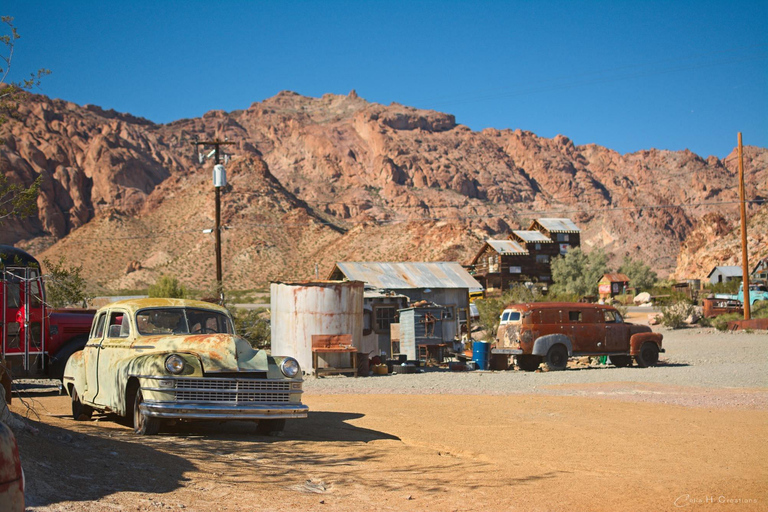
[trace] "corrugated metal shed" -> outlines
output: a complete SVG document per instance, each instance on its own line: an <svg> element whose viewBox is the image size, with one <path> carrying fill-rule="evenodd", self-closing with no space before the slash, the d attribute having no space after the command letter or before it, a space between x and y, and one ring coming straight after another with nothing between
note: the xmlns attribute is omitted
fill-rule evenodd
<svg viewBox="0 0 768 512"><path fill-rule="evenodd" d="M515 230L512 232L523 240L528 243L553 243L553 240L552 240L541 232L534 230Z"/></svg>
<svg viewBox="0 0 768 512"><path fill-rule="evenodd" d="M535 220L548 231L551 233L578 233L581 231L570 218L540 218Z"/></svg>
<svg viewBox="0 0 768 512"><path fill-rule="evenodd" d="M504 255L528 255L528 251L521 246L517 242L510 240L490 240L490 239L485 242L494 249L497 253Z"/></svg>
<svg viewBox="0 0 768 512"><path fill-rule="evenodd" d="M337 268L348 280L362 281L379 289L393 289L397 290L433 288L440 289L453 289L457 288L474 289L482 289L481 285L457 262L338 262L331 275L335 273Z"/></svg>
<svg viewBox="0 0 768 512"><path fill-rule="evenodd" d="M723 275L729 277L742 277L743 271L742 266L716 266L708 275L709 278L715 271L719 271Z"/></svg>

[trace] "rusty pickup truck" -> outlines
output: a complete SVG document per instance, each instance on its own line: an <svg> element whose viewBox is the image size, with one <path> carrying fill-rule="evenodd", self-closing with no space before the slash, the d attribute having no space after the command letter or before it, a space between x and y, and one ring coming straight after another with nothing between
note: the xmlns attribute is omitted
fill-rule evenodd
<svg viewBox="0 0 768 512"><path fill-rule="evenodd" d="M548 370L562 370L566 368L569 356L595 356L608 355L613 366L622 367L631 366L634 360L640 368L658 364L659 353L663 351L661 334L652 332L649 327L624 322L619 311L610 306L575 303L528 303L509 305L502 314L495 347L491 350L492 354L514 355L518 367L525 371L534 371L543 363Z"/></svg>
<svg viewBox="0 0 768 512"><path fill-rule="evenodd" d="M157 434L164 420L258 420L257 434L269 434L283 431L286 418L306 418L308 407L301 403L303 378L298 362L293 358L268 355L265 351L255 349L244 339L235 334L231 316L225 308L205 302L180 299L137 299L116 302L97 311L85 348L70 358L64 372L64 386L72 401L72 413L75 420L89 419L94 411L115 413L126 418L138 435Z"/></svg>

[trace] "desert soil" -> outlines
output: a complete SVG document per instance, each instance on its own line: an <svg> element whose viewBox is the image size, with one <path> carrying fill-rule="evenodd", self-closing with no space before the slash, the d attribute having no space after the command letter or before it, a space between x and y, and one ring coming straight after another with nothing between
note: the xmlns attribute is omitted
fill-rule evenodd
<svg viewBox="0 0 768 512"><path fill-rule="evenodd" d="M723 334L706 330L664 331L667 351L659 368L574 367L562 372L436 372L363 378L339 377L306 380L304 400L311 408L309 419L289 421L282 437L258 437L252 423L210 423L168 428L160 436L140 438L109 416L78 423L70 418L68 397L28 391L23 398L37 416L16 398L11 409L34 420L29 421L39 432L18 434L27 483L27 503L30 511L175 510L215 511L236 510L377 510L408 511L563 510L764 510L768 507L768 387L764 364L768 358L768 335L761 333Z"/></svg>

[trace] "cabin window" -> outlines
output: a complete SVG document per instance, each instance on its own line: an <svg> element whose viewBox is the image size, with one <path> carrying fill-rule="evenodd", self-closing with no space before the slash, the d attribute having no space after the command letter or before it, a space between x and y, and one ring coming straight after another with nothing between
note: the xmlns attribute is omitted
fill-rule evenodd
<svg viewBox="0 0 768 512"><path fill-rule="evenodd" d="M389 332L391 323L395 323L394 321L396 313L395 307L391 306L378 306L374 308L375 314L375 329L377 333L384 333Z"/></svg>
<svg viewBox="0 0 768 512"><path fill-rule="evenodd" d="M549 255L543 254L538 254L540 255L536 255L536 262L539 263L549 263Z"/></svg>
<svg viewBox="0 0 768 512"><path fill-rule="evenodd" d="M540 243L536 243L535 246L535 250L541 250L541 245Z"/></svg>
<svg viewBox="0 0 768 512"><path fill-rule="evenodd" d="M571 322L580 323L582 320L582 312L580 311L569 311L568 314L570 323Z"/></svg>
<svg viewBox="0 0 768 512"><path fill-rule="evenodd" d="M568 242L569 240L569 234L559 233L557 235L557 241L560 242Z"/></svg>
<svg viewBox="0 0 768 512"><path fill-rule="evenodd" d="M126 315L122 312L112 312L110 318L108 334L108 338L128 337L130 333L129 323Z"/></svg>
<svg viewBox="0 0 768 512"><path fill-rule="evenodd" d="M105 313L101 313L98 318L95 324L94 330L91 336L93 338L99 339L103 337L105 323L106 315Z"/></svg>

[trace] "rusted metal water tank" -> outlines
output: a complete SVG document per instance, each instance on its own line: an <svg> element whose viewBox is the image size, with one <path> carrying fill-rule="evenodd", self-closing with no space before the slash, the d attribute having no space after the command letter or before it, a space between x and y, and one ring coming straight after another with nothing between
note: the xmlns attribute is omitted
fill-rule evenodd
<svg viewBox="0 0 768 512"><path fill-rule="evenodd" d="M360 349L362 340L364 283L360 281L310 281L292 283L272 282L270 289L271 317L271 353L277 356L290 356L297 359L305 373L312 373L312 335L352 335L352 345ZM327 361L332 365L339 364L334 361Z"/></svg>

